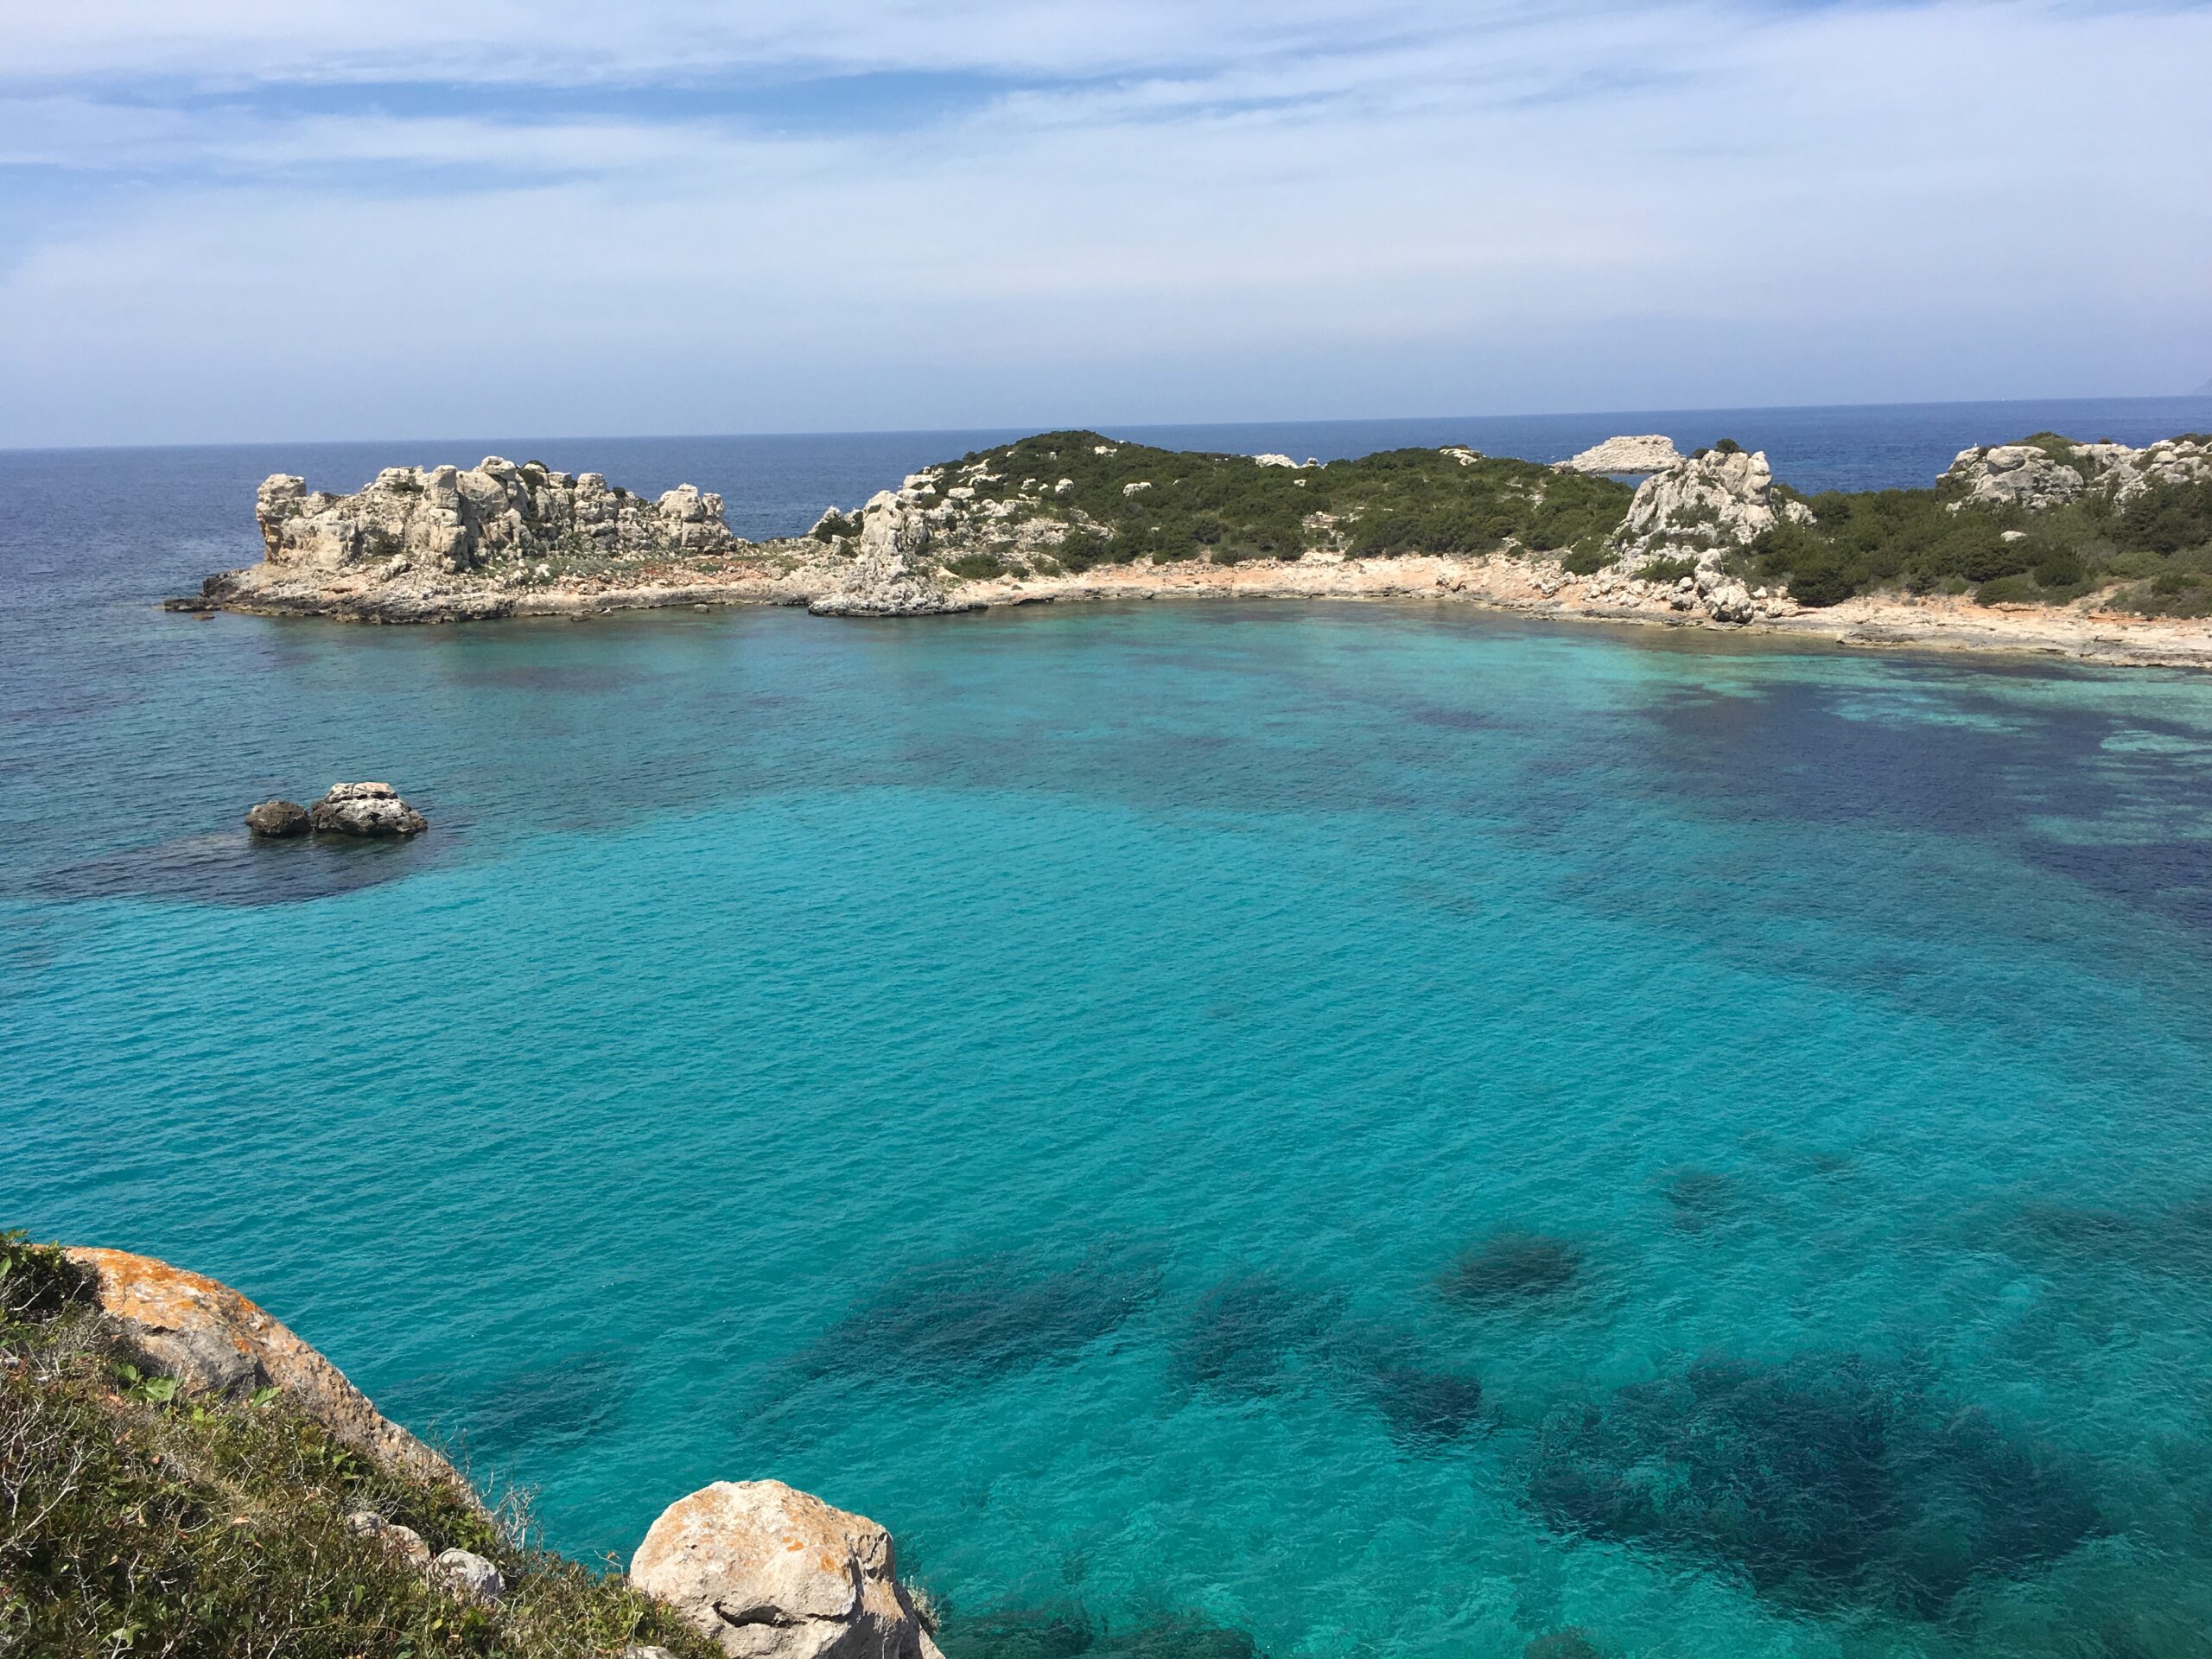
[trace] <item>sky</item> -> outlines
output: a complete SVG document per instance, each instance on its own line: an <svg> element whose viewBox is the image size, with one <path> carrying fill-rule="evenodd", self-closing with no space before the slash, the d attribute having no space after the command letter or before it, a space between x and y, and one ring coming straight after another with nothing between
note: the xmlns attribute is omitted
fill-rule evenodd
<svg viewBox="0 0 2212 1659"><path fill-rule="evenodd" d="M1634 5L1500 0L1116 1L629 0L624 4L450 0L0 0L0 446L214 442L487 432L563 434L874 430L2189 393L2212 368L2212 4L1716 1Z"/></svg>

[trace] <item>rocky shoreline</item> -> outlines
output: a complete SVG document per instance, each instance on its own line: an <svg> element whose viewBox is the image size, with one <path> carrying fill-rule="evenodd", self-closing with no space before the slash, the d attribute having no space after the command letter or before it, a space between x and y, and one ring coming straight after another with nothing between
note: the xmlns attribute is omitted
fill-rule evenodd
<svg viewBox="0 0 2212 1659"><path fill-rule="evenodd" d="M1010 480L1001 455L925 469L849 513L831 509L806 536L749 543L727 531L720 498L684 486L650 503L590 474L573 475L488 457L475 468L391 468L351 497L307 492L302 480L280 474L263 484L257 504L264 562L210 577L200 594L168 601L171 608L415 623L586 616L628 609L785 605L833 617L927 617L1033 603L1199 599L1424 600L1537 616L1777 634L1849 646L2031 654L2114 665L2212 668L2212 620L2143 615L2114 608L2114 585L2063 603L1980 604L1963 592L1872 591L1815 607L1748 574L1747 554L1777 531L1814 527L1813 509L1775 484L1765 456L1728 443L1682 458L1662 438L1617 439L1548 470L1446 448L1444 473L1542 510L1547 486L1526 475L1615 465L1650 469L1632 496L1615 484L1626 507L1603 541L1538 549L1510 532L1494 550L1363 555L1354 513L1308 513L1297 556L1097 556L1115 528L1069 499L1076 478ZM2150 489L2212 480L2212 444L2172 439L2144 450L2043 441L1963 451L1938 486L1958 509L2044 514L2096 494L2122 505ZM1159 453L1163 465L1237 463L1281 488L1303 489L1319 463ZM1122 449L1081 433L1025 441L1070 471ZM1151 479L1120 484L1122 500L1149 501Z"/></svg>

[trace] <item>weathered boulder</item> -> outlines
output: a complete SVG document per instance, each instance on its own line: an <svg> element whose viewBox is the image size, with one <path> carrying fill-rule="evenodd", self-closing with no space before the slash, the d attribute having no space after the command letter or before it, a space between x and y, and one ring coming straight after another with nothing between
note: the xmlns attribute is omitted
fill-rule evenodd
<svg viewBox="0 0 2212 1659"><path fill-rule="evenodd" d="M292 801L278 798L262 803L250 809L244 819L252 836L268 838L286 838L306 834L311 827L310 815L306 808Z"/></svg>
<svg viewBox="0 0 2212 1659"><path fill-rule="evenodd" d="M2097 494L2108 495L2115 505L2124 505L2158 486L2195 483L2212 480L2212 437L2189 435L2163 440L2139 449L2116 443L2082 443L2048 433L2024 442L1962 449L1938 483L1955 495L1954 508L1970 504L2047 511Z"/></svg>
<svg viewBox="0 0 2212 1659"><path fill-rule="evenodd" d="M504 1577L494 1564L480 1555L456 1548L442 1551L429 1566L430 1576L457 1597L483 1604L495 1603L505 1595Z"/></svg>
<svg viewBox="0 0 2212 1659"><path fill-rule="evenodd" d="M1781 521L1811 522L1813 516L1802 503L1775 496L1771 470L1764 452L1745 452L1732 446L1700 452L1649 477L1637 490L1625 520L1611 538L1615 561L1629 575L1652 559L1689 561L1694 574L1680 577L1667 602L1675 610L1702 613L1719 621L1741 624L1758 616L1763 601L1723 568L1728 556Z"/></svg>
<svg viewBox="0 0 2212 1659"><path fill-rule="evenodd" d="M2088 459L2087 446L2070 446L2082 453L2062 455L2039 444L2022 443L1972 448L1961 452L1941 481L1961 490L1962 500L1992 505L2015 505L2038 512L2072 502L2088 492L2098 467Z"/></svg>
<svg viewBox="0 0 2212 1659"><path fill-rule="evenodd" d="M213 1393L240 1399L265 1386L277 1389L340 1443L393 1469L470 1490L446 1459L403 1428L387 1421L330 1361L243 1295L217 1281L148 1257L112 1249L80 1248L67 1251L68 1259L85 1271L101 1306L119 1327L125 1342L149 1367L176 1378L188 1392Z"/></svg>
<svg viewBox="0 0 2212 1659"><path fill-rule="evenodd" d="M671 1505L653 1524L632 1559L629 1577L639 1589L674 1606L730 1655L743 1659L940 1659L908 1592L896 1580L892 1541L886 1529L776 1481L717 1482Z"/></svg>
<svg viewBox="0 0 2212 1659"><path fill-rule="evenodd" d="M414 1529L366 1510L353 1511L345 1517L349 1529L356 1535L377 1541L412 1567L427 1571L432 1564L433 1556L425 1541Z"/></svg>
<svg viewBox="0 0 2212 1659"><path fill-rule="evenodd" d="M975 603L952 595L937 563L928 556L932 533L928 514L918 499L925 480L916 479L897 492L879 492L864 507L851 561L836 572L831 589L810 603L810 611L819 615L884 617L944 613L977 608Z"/></svg>
<svg viewBox="0 0 2212 1659"><path fill-rule="evenodd" d="M724 524L722 498L685 484L650 502L591 473L572 474L493 456L466 470L452 466L387 467L361 490L347 496L309 490L298 475L273 474L259 486L256 513L268 564L327 572L373 566L385 579L408 571L456 573L564 556L632 556L715 551L741 544Z"/></svg>
<svg viewBox="0 0 2212 1659"><path fill-rule="evenodd" d="M1679 466L1684 460L1670 437L1662 435L1614 436L1554 465L1560 470L1605 474L1652 474Z"/></svg>
<svg viewBox="0 0 2212 1659"><path fill-rule="evenodd" d="M399 798L391 785L379 782L336 783L315 805L309 816L313 829L317 832L365 837L399 837L420 833L428 828L427 820Z"/></svg>
<svg viewBox="0 0 2212 1659"><path fill-rule="evenodd" d="M1770 468L1764 453L1718 448L1683 460L1647 479L1637 490L1623 524L1614 534L1613 546L1624 556L1706 557L1750 543L1783 517L1809 522L1811 513L1795 501L1777 505Z"/></svg>

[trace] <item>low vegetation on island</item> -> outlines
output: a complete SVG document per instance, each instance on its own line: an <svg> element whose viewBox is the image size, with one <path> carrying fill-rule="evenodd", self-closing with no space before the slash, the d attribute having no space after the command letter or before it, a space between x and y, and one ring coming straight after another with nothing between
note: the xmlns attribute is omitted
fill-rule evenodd
<svg viewBox="0 0 2212 1659"><path fill-rule="evenodd" d="M1409 554L1482 555L1517 548L1540 554L1597 549L1624 517L1633 492L1616 480L1458 449L1402 448L1324 464L1294 465L1286 458L1176 451L1109 440L1092 431L1058 431L973 453L918 475L919 506L951 505L965 518L983 518L1016 541L1022 526L1044 523L1072 530L1054 556L1060 568L1079 570L1103 564L1203 559L1221 565L1256 559L1294 561L1316 551L1362 558ZM1001 561L982 551L950 567L969 577L996 574Z"/></svg>
<svg viewBox="0 0 2212 1659"><path fill-rule="evenodd" d="M2080 487L2005 499L1974 499L1958 467L1931 488L1799 495L1777 486L1777 494L1804 504L1812 521L1778 523L1751 547L1746 568L1762 580L1784 586L1798 604L1821 607L1860 594L1895 588L1910 594L1972 594L1982 603L2067 604L2107 588L2109 607L2147 615L2197 617L2212 614L2212 477L2152 479L2133 492L2103 488L2090 447L2045 432L2022 442L2080 480Z"/></svg>

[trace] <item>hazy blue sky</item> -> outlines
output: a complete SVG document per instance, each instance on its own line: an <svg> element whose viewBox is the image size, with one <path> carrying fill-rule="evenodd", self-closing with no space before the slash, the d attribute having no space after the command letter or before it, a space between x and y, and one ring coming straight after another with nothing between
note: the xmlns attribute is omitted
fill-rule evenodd
<svg viewBox="0 0 2212 1659"><path fill-rule="evenodd" d="M2212 11L2206 4L1910 3L1573 5L1533 0L888 3L868 0L468 4L449 0L9 0L0 47L0 444L437 434L724 431L1461 413L2192 391L2212 370Z"/></svg>

